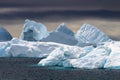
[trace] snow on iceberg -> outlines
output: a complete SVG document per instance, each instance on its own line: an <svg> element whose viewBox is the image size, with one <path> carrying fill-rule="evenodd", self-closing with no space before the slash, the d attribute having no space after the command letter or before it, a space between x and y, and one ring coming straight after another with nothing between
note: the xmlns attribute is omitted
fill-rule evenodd
<svg viewBox="0 0 120 80"><path fill-rule="evenodd" d="M115 41L113 42L109 42L104 45L108 46L111 50L111 53L108 57L106 62L104 68L115 69L120 69L120 42Z"/></svg>
<svg viewBox="0 0 120 80"><path fill-rule="evenodd" d="M74 36L73 37L74 33L63 24L61 24L57 29L56 31L53 31L49 33L49 37L48 35L47 37L42 39L41 41L44 42L54 42L63 44L72 45L76 45L78 42Z"/></svg>
<svg viewBox="0 0 120 80"><path fill-rule="evenodd" d="M47 37L49 34L46 27L42 24L40 23L36 23L38 22L32 21L27 19L26 21L25 19L25 23L23 29L23 30L20 37L22 40L33 41L39 41L43 38Z"/></svg>
<svg viewBox="0 0 120 80"><path fill-rule="evenodd" d="M81 43L85 43L94 44L92 45L98 44L102 42L111 41L111 39L105 34L101 31L95 27L91 25L87 24L82 24L84 25L80 28L75 36L78 41L78 45L81 45Z"/></svg>

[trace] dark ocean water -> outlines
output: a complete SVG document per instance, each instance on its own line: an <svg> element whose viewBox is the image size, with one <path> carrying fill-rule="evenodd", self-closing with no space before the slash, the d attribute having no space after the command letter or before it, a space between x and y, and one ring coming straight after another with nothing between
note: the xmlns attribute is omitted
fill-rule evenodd
<svg viewBox="0 0 120 80"><path fill-rule="evenodd" d="M38 58L0 58L0 80L119 80L120 78L119 73L120 75L120 70L115 70L99 69L70 69L69 67L69 69L54 67L47 67L33 66L30 65L37 65L37 63L42 59Z"/></svg>

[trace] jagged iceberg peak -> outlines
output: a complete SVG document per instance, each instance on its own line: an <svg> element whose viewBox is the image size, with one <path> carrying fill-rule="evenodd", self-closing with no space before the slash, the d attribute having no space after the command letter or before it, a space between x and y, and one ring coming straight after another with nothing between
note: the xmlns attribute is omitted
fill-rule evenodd
<svg viewBox="0 0 120 80"><path fill-rule="evenodd" d="M41 41L46 42L54 42L63 44L72 45L76 45L78 42L74 36L74 33L63 23L61 24L60 24L56 30L57 31L54 31L50 32L48 37L42 39Z"/></svg>
<svg viewBox="0 0 120 80"><path fill-rule="evenodd" d="M72 36L74 36L74 32L68 28L66 24L65 23L61 23L63 24L60 24L56 30L56 31L65 33L66 34Z"/></svg>
<svg viewBox="0 0 120 80"><path fill-rule="evenodd" d="M26 18L25 22L22 33L20 37L21 39L29 41L39 41L43 38L47 37L49 34L47 30L46 26L43 25L43 24L27 19Z"/></svg>
<svg viewBox="0 0 120 80"><path fill-rule="evenodd" d="M75 36L76 38L79 42L80 44L81 42L84 43L88 42L93 44L97 44L102 42L111 41L111 39L104 33L97 28L89 24L83 24L81 28L80 28ZM81 39L81 37L82 37L82 38Z"/></svg>

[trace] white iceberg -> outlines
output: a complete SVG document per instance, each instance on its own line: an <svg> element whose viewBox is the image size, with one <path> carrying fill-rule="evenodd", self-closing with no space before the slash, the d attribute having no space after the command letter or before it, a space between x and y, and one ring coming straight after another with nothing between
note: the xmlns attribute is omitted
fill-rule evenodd
<svg viewBox="0 0 120 80"><path fill-rule="evenodd" d="M108 57L105 64L104 68L115 69L120 69L120 42L114 41L116 42L111 42L104 44L107 46L111 49L111 53Z"/></svg>
<svg viewBox="0 0 120 80"><path fill-rule="evenodd" d="M30 41L39 41L44 38L48 36L49 34L46 27L42 24L37 22L33 21L27 19L26 21L25 19L25 22L22 33L21 34L20 39Z"/></svg>
<svg viewBox="0 0 120 80"><path fill-rule="evenodd" d="M93 47L89 46L90 47L80 48L75 47L67 48L59 48L55 50L46 58L42 60L38 63L38 65L45 66L58 66L67 67L82 68L90 69L99 68L104 68L104 65L106 61L107 57L110 53L110 49L106 47L99 47L94 49Z"/></svg>
<svg viewBox="0 0 120 80"><path fill-rule="evenodd" d="M74 33L68 28L67 27L65 24L60 24L56 31L53 31L49 33L49 37L48 35L47 37L42 39L41 41L44 42L54 42L63 44L72 45L76 45L78 42L74 36Z"/></svg>
<svg viewBox="0 0 120 80"><path fill-rule="evenodd" d="M42 60L38 63L38 65L45 66L63 66L66 67L64 66L68 63L65 63L65 65L63 64L66 60L73 59L77 59L82 57L86 55L91 51L93 50L93 47L91 46L83 48L75 46L67 46L65 47L61 47L57 48L52 52L50 53L48 57ZM68 65L67 67L69 67Z"/></svg>
<svg viewBox="0 0 120 80"><path fill-rule="evenodd" d="M44 42L33 42L25 41L17 39L12 39L14 40L11 40L10 44L11 44L9 49L7 50L8 54L12 56L13 57L47 57L45 56L49 55L49 53L57 47L61 46L60 45L56 43L48 42L50 43Z"/></svg>
<svg viewBox="0 0 120 80"><path fill-rule="evenodd" d="M83 25L78 31L75 36L78 41L78 45L82 45L80 44L82 43L92 44L95 45L103 42L110 41L112 40L105 34L101 31L95 27L91 25L87 24L83 24Z"/></svg>
<svg viewBox="0 0 120 80"><path fill-rule="evenodd" d="M21 39L14 38L10 41L2 42L0 42L0 57L35 57L44 58L38 64L38 65L45 66L59 66L63 67L82 68L91 69L100 68L119 69L120 69L120 42L111 40L108 36L95 27L88 24L84 24L81 28L80 31L79 29L77 33L74 37L74 33L64 24L61 24L57 29L56 31L53 31L49 33L44 25L40 23L38 23L34 21L26 20L25 23L24 28L21 35Z"/></svg>
<svg viewBox="0 0 120 80"><path fill-rule="evenodd" d="M67 64L69 63L70 64L67 66L68 68L71 63L72 67L77 68L82 68L91 69L100 68L104 68L104 65L106 61L108 56L109 56L111 50L109 48L105 47L99 47L90 52L85 56L81 58L69 60L69 62L67 60L68 63Z"/></svg>
<svg viewBox="0 0 120 80"><path fill-rule="evenodd" d="M34 42L26 41L15 38L14 37L11 41L5 42L0 42L0 57L41 57L39 58L47 57L52 51L56 49L56 48L69 46L70 45L66 45L52 42Z"/></svg>
<svg viewBox="0 0 120 80"><path fill-rule="evenodd" d="M62 47L66 47L70 45L61 44L52 42L33 42L21 40L21 39L14 38L10 41L6 42L0 42L0 57L41 57L39 58L47 57L51 52L57 48Z"/></svg>

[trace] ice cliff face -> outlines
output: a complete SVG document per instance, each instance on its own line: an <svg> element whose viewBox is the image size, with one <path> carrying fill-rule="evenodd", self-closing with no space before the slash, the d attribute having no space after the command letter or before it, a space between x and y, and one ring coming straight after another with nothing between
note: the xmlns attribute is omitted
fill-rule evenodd
<svg viewBox="0 0 120 80"><path fill-rule="evenodd" d="M48 36L49 34L46 27L42 24L40 23L36 23L38 22L32 21L27 19L26 21L25 19L25 23L23 29L23 30L20 37L22 40L33 41L39 41L44 38Z"/></svg>
<svg viewBox="0 0 120 80"><path fill-rule="evenodd" d="M81 45L81 43L88 43L93 44L97 44L108 41L111 41L111 39L105 34L101 31L95 27L91 25L87 24L83 24L83 25L78 31L75 36L78 41L78 45Z"/></svg>
<svg viewBox="0 0 120 80"><path fill-rule="evenodd" d="M45 42L54 42L63 44L72 45L76 45L78 41L75 39L74 34L65 24L60 24L57 29L58 30L50 32L49 36L45 38L44 38L40 41Z"/></svg>

